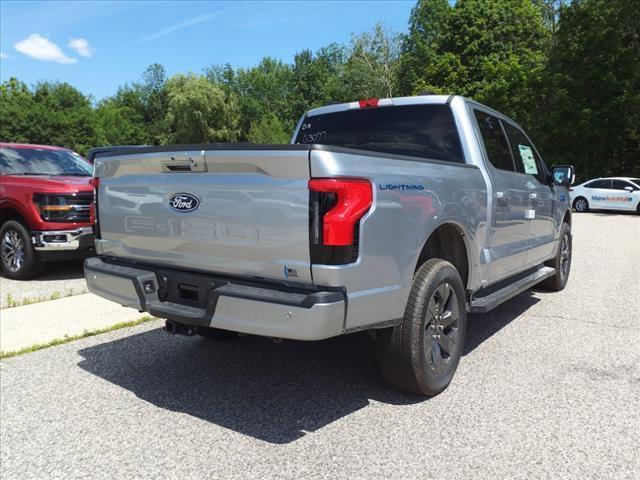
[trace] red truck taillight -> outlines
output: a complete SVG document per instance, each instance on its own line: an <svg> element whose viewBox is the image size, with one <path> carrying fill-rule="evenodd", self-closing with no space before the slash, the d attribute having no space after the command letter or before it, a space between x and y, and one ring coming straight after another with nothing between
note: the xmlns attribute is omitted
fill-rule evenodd
<svg viewBox="0 0 640 480"><path fill-rule="evenodd" d="M93 231L96 239L100 239L100 232L98 220L98 189L100 182L99 177L93 177L89 180L89 184L93 187L94 191L94 199L91 205L91 218L93 225Z"/></svg>
<svg viewBox="0 0 640 480"><path fill-rule="evenodd" d="M364 216L371 207L373 200L372 186L368 180L343 178L338 179L330 178L319 178L309 180L311 215L310 237L311 243L311 255L312 263L335 264L351 263L357 259L359 242L358 233L360 219Z"/></svg>

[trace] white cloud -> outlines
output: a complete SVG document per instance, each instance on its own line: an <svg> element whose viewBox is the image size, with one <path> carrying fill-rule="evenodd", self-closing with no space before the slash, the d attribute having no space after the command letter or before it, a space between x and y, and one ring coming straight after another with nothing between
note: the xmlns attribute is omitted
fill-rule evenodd
<svg viewBox="0 0 640 480"><path fill-rule="evenodd" d="M82 38L73 38L68 42L68 47L72 49L82 56L88 58L92 57L94 50L86 39Z"/></svg>
<svg viewBox="0 0 640 480"><path fill-rule="evenodd" d="M5 53L0 51L0 59L8 59L11 57Z"/></svg>
<svg viewBox="0 0 640 480"><path fill-rule="evenodd" d="M142 38L134 42L132 45L140 44L141 43L164 36L187 27L210 20L224 13L226 10L220 10L222 11L214 12L209 14L203 15L181 22L170 27L166 28L148 36Z"/></svg>
<svg viewBox="0 0 640 480"><path fill-rule="evenodd" d="M27 38L16 43L14 47L18 52L35 59L46 61L51 61L64 64L69 64L76 63L77 59L66 56L62 50L57 45L46 38L38 34L30 34Z"/></svg>

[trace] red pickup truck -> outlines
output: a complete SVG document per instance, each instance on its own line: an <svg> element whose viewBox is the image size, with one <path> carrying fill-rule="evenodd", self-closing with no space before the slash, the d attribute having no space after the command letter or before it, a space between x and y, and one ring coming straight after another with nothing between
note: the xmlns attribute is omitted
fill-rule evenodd
<svg viewBox="0 0 640 480"><path fill-rule="evenodd" d="M91 216L91 208L93 201L93 188L89 182L92 175L92 166L79 155L65 148L51 146L7 143L0 143L0 265L4 276L15 279L26 279L34 277L42 270L43 262L68 260L85 257L93 253L94 245Z"/></svg>

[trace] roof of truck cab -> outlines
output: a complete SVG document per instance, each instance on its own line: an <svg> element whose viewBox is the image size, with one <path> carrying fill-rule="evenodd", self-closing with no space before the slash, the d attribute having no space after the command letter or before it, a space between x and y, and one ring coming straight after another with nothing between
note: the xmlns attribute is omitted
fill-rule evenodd
<svg viewBox="0 0 640 480"><path fill-rule="evenodd" d="M516 121L504 114L488 106L461 95L437 95L427 94L413 96L384 98L378 99L377 107L361 107L359 101L350 102L328 105L312 109L305 113L303 118L313 116L350 110L395 106L422 105L435 105L450 104L455 99L460 99L466 103L474 105L487 111L493 115L507 120L519 126L520 126Z"/></svg>
<svg viewBox="0 0 640 480"><path fill-rule="evenodd" d="M416 96L383 98L378 99L378 107L391 106L399 106L425 104L445 104L450 102L456 96L452 95L420 95ZM349 110L356 109L360 109L359 101L353 101L355 102L338 103L315 108L308 111L305 116L312 116Z"/></svg>

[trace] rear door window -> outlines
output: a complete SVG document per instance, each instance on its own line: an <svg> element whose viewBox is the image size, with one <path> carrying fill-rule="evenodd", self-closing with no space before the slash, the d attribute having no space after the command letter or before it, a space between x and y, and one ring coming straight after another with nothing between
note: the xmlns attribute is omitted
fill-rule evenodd
<svg viewBox="0 0 640 480"><path fill-rule="evenodd" d="M350 110L310 116L304 119L297 135L295 144L322 144L399 155L404 155L457 163L465 163L458 134L451 109L448 105L410 105L408 106L385 106Z"/></svg>
<svg viewBox="0 0 640 480"><path fill-rule="evenodd" d="M625 190L625 187L630 187L634 189L632 190L636 190L639 188L634 186L630 183L622 180L613 180L612 185L612 189L617 190Z"/></svg>
<svg viewBox="0 0 640 480"><path fill-rule="evenodd" d="M611 187L611 180L597 180L590 183L584 186L587 188L602 189L610 189Z"/></svg>
<svg viewBox="0 0 640 480"><path fill-rule="evenodd" d="M514 163L510 152L509 145L503 131L502 127L498 118L484 112L476 110L475 115L480 130L487 155L492 165L500 170L515 171Z"/></svg>
<svg viewBox="0 0 640 480"><path fill-rule="evenodd" d="M503 122L509 141L511 149L515 162L516 170L521 173L535 175L542 183L544 176L542 162L534 147L521 130L507 122Z"/></svg>

